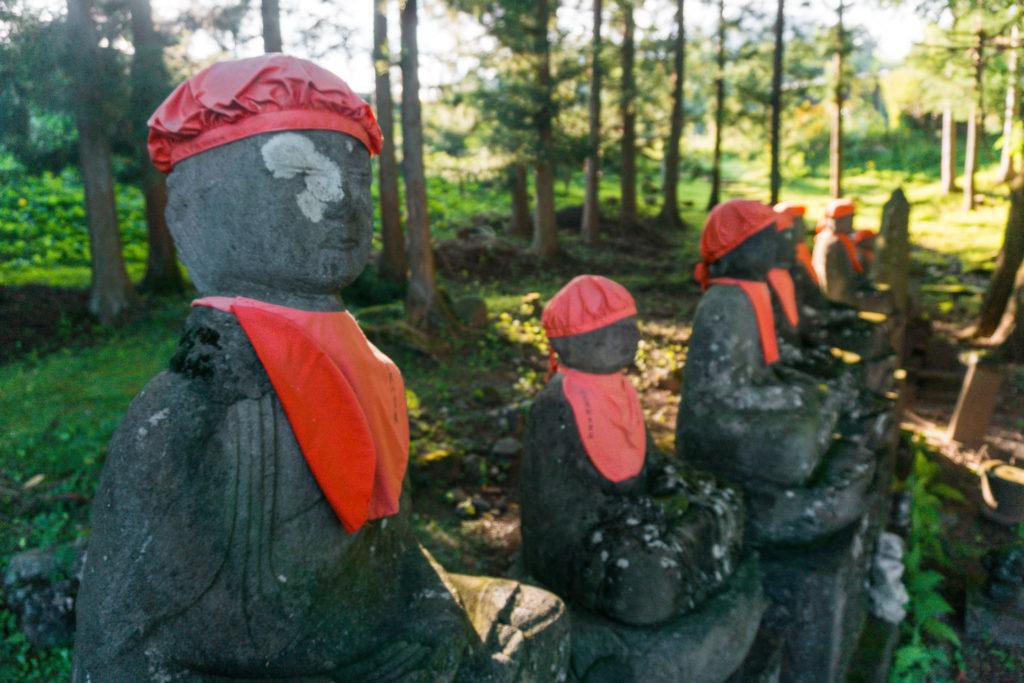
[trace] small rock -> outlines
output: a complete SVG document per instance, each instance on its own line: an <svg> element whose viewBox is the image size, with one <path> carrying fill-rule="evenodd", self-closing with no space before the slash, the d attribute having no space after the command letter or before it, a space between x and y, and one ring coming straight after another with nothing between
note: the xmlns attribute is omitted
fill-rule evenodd
<svg viewBox="0 0 1024 683"><path fill-rule="evenodd" d="M505 437L496 441L491 450L493 455L504 458L511 458L520 454L523 449L523 445L519 440L512 437Z"/></svg>
<svg viewBox="0 0 1024 683"><path fill-rule="evenodd" d="M3 578L3 585L8 607L17 615L19 626L29 643L38 648L49 648L69 645L74 641L75 623L75 601L83 568L85 541L81 540L53 547L28 550L12 557Z"/></svg>
<svg viewBox="0 0 1024 683"><path fill-rule="evenodd" d="M453 303L453 307L456 314L462 323L473 328L479 328L483 327L487 324L489 315L486 301L481 297L469 295L461 297Z"/></svg>

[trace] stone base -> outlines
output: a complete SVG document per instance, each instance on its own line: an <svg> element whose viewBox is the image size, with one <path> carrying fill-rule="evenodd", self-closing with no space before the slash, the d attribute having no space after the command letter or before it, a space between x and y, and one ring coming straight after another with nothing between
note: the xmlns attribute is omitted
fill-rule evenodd
<svg viewBox="0 0 1024 683"><path fill-rule="evenodd" d="M812 548L778 551L762 559L765 592L773 603L761 628L783 642L781 681L788 683L834 683L843 679L867 614L867 600L865 583L873 540L869 535L877 529L865 518L855 529Z"/></svg>
<svg viewBox="0 0 1024 683"><path fill-rule="evenodd" d="M582 683L642 681L646 683L722 683L740 666L757 634L759 623L766 607L761 587L757 560L752 556L741 564L722 592L706 601L694 611L658 626L637 627L620 624L581 609L570 607L572 622L572 671Z"/></svg>
<svg viewBox="0 0 1024 683"><path fill-rule="evenodd" d="M780 683L783 649L783 643L779 637L762 628L741 667L734 672L726 683Z"/></svg>
<svg viewBox="0 0 1024 683"><path fill-rule="evenodd" d="M988 597L978 590L968 592L965 614L965 629L967 638L1010 647L1024 647L1024 610L1020 610Z"/></svg>
<svg viewBox="0 0 1024 683"><path fill-rule="evenodd" d="M890 623L869 615L855 653L850 665L846 683L887 683L893 658L899 639L899 625Z"/></svg>

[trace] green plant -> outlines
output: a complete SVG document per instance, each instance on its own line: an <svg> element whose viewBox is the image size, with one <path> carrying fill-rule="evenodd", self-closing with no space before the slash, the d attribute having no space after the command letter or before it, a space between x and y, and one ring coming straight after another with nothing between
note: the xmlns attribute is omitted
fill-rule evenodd
<svg viewBox="0 0 1024 683"><path fill-rule="evenodd" d="M902 485L911 497L911 520L908 550L904 558L906 571L904 577L909 596L907 616L902 625L901 645L895 654L890 680L894 683L905 683L934 680L953 663L962 666L961 642L958 635L943 618L954 611L940 591L945 578L939 568L947 567L949 562L941 543L942 525L941 508L944 500L963 501L963 496L956 489L935 480L940 467L929 458L927 448L921 440L915 439L911 444L914 456L913 471Z"/></svg>

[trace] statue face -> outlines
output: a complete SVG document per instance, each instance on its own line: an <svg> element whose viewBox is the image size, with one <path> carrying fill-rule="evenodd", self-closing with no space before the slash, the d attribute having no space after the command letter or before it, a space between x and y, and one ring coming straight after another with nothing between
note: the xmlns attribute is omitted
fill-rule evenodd
<svg viewBox="0 0 1024 683"><path fill-rule="evenodd" d="M794 261L794 246L795 248L794 230L791 228L776 233L775 245L776 251L776 264L781 267L789 267Z"/></svg>
<svg viewBox="0 0 1024 683"><path fill-rule="evenodd" d="M853 229L853 221L854 215L852 214L841 217L832 219L833 228L834 232L842 234L850 234Z"/></svg>
<svg viewBox="0 0 1024 683"><path fill-rule="evenodd" d="M372 232L371 173L368 151L354 138L332 131L287 131L261 134L208 150L178 163L168 178L167 220L180 253L200 293L260 295L263 291L310 295L333 294L359 276L369 257Z"/></svg>
<svg viewBox="0 0 1024 683"><path fill-rule="evenodd" d="M709 267L712 277L730 277L742 279L763 280L770 269L778 265L778 242L783 239L777 231L773 223L749 237L742 243Z"/></svg>
<svg viewBox="0 0 1024 683"><path fill-rule="evenodd" d="M558 355L560 363L570 368L596 374L611 374L631 365L635 357L640 337L636 316L630 316L609 325L587 333L572 336L556 338L549 340Z"/></svg>

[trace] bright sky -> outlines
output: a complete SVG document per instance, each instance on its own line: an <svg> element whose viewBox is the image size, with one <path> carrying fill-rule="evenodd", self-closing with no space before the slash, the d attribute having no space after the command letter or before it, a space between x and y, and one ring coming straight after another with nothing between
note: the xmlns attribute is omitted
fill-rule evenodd
<svg viewBox="0 0 1024 683"><path fill-rule="evenodd" d="M350 32L347 50L333 47L324 39L317 48L317 61L344 78L358 91L366 93L373 90L373 75L370 57L372 42L372 0L328 4L281 0L284 51L301 56L311 56L302 40L302 32L319 18L324 18ZM473 66L472 54L486 48L487 38L478 24L465 16L452 16L442 0L421 0L419 38L421 53L421 81L425 89L459 80L460 74ZM907 54L912 44L923 36L924 22L909 9L881 9L875 0L847 0L849 26L867 31L879 45L879 57L885 62L898 62ZM590 0L565 0L558 11L558 28L584 40L590 29ZM672 29L673 3L663 0L647 1L647 7L653 9L638 14L638 26L655 34L668 34ZM833 2L829 0L790 0L790 14L824 26L835 21ZM210 0L158 0L154 5L155 18L160 22L172 21L188 6L211 6ZM687 24L709 31L713 28L716 14L713 4L692 0L687 3ZM207 58L220 50L214 41L200 34L195 36L188 47L189 54L197 59ZM398 53L398 2L392 2L389 32L393 55ZM258 0L243 26L243 33L259 36ZM240 57L258 54L262 48L261 40L251 40L236 48L235 55ZM766 12L774 12L775 0L755 0ZM737 0L727 0L727 4L737 5Z"/></svg>

